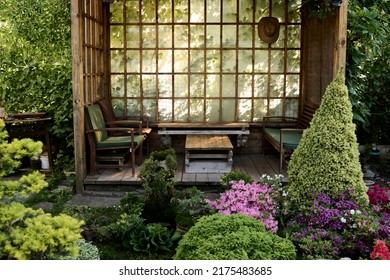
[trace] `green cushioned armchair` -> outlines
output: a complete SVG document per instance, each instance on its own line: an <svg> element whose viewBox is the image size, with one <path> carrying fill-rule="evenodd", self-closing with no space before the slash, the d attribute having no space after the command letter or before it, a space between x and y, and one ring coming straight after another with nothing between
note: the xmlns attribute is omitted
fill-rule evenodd
<svg viewBox="0 0 390 280"><path fill-rule="evenodd" d="M85 121L86 133L90 149L90 173L94 174L97 168L113 168L132 167L132 175L135 176L135 154L138 149L139 155L139 162L142 162L142 144L146 137L139 129L123 127L117 127L113 128L107 127L101 108L98 104L93 104L85 107ZM104 158L107 162L107 160L119 158L118 154L123 156L124 161L129 154L131 160L129 164L122 160L118 160L118 165L113 165L112 163L102 162L98 159ZM110 134L112 132L115 134Z"/></svg>

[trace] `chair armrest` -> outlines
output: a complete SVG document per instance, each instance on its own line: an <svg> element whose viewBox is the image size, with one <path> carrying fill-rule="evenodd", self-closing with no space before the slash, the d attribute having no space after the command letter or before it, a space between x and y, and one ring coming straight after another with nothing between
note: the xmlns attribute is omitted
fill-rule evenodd
<svg viewBox="0 0 390 280"><path fill-rule="evenodd" d="M115 121L110 121L105 123L108 125L116 125L120 126L133 125L138 125L142 124L142 121L132 120L117 120Z"/></svg>
<svg viewBox="0 0 390 280"><path fill-rule="evenodd" d="M116 119L116 121L121 121L119 122L126 121L141 121L143 126L144 127L149 128L150 115L144 115L142 116L128 116L121 118Z"/></svg>

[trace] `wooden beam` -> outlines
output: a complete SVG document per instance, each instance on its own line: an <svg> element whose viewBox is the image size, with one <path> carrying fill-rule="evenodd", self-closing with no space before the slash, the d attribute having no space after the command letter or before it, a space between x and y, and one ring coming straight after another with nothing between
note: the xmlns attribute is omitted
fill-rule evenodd
<svg viewBox="0 0 390 280"><path fill-rule="evenodd" d="M83 70L82 43L83 28L81 10L83 0L71 0L71 33L72 55L72 80L73 102L74 135L75 170L76 176L76 193L80 194L84 192L84 179L86 175L86 157L84 131L84 114L83 110L84 104Z"/></svg>
<svg viewBox="0 0 390 280"><path fill-rule="evenodd" d="M335 46L333 66L333 76L335 77L341 68L345 74L346 63L346 59L347 37L347 28L348 6L348 0L344 0L341 6L338 10L336 14L336 20L335 24L336 26L335 31L336 29L335 36Z"/></svg>

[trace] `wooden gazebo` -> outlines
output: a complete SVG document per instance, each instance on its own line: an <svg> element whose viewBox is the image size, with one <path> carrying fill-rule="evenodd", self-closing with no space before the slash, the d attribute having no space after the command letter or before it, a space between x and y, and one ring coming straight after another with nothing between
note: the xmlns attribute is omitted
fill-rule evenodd
<svg viewBox="0 0 390 280"><path fill-rule="evenodd" d="M87 174L87 146L85 138L84 107L101 99L110 99L119 117L127 117L133 110L138 114L150 114L150 125L153 129L151 137L150 150L160 148L157 132L158 125L166 123L183 127L187 124L230 123L249 123L250 134L246 147L239 148L238 153L259 153L261 149L262 116L273 115L298 116L305 102L319 104L326 88L338 71L345 66L346 52L347 10L348 0L342 1L341 7L332 8L333 14L323 19L309 17L307 7L301 7L301 1L277 0L262 1L252 0L192 0L188 1L146 0L133 1L125 0L71 0L74 130L76 169L76 193L84 193L84 179ZM280 29L278 41L271 44L263 41L258 37L259 19L271 16L278 19Z"/></svg>

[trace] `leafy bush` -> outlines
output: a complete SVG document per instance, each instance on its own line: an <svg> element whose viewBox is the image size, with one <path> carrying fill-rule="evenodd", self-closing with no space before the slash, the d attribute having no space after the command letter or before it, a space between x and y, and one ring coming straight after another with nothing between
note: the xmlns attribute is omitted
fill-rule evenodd
<svg viewBox="0 0 390 280"><path fill-rule="evenodd" d="M46 213L41 209L36 210L24 206L20 201L37 192L47 187L47 183L43 174L36 171L30 174L22 176L19 180L0 180L0 259L51 259L57 257L72 255L70 256L77 257L79 248L75 242L81 238L81 227L83 222L63 214L56 216ZM7 143L7 131L3 131L4 127L4 123L0 118L0 178L9 173L19 164L18 161L24 156L34 157L40 150L43 143L38 144L29 139L24 139Z"/></svg>
<svg viewBox="0 0 390 280"><path fill-rule="evenodd" d="M180 237L181 235L177 232L173 232L166 227L161 224L157 223L149 223L144 226L139 230L130 232L129 239L124 241L124 246L133 250L143 252L150 253L160 251L169 251Z"/></svg>
<svg viewBox="0 0 390 280"><path fill-rule="evenodd" d="M352 193L359 198L367 199L367 188L363 180L363 174L360 166L358 145L355 133L355 126L352 121L352 109L344 79L344 75L340 72L331 84L327 88L319 108L314 115L310 127L305 130L302 138L297 148L293 153L288 169L288 176L289 180L287 201L298 201L301 203L311 202L307 200L312 198L312 192L315 190L331 196L337 196L342 192L351 189L356 190Z"/></svg>
<svg viewBox="0 0 390 280"><path fill-rule="evenodd" d="M90 242L88 242L84 239L81 239L77 241L77 244L80 248L79 254L77 258L77 260L98 260L100 259L99 250L95 245Z"/></svg>
<svg viewBox="0 0 390 280"><path fill-rule="evenodd" d="M120 201L120 205L121 211L122 211L129 214L135 214L142 213L143 207L144 209L145 202L144 198L138 195L135 195L131 193L127 193Z"/></svg>
<svg viewBox="0 0 390 280"><path fill-rule="evenodd" d="M169 149L162 151L153 151L150 155L144 162L140 170L139 175L142 185L145 190L145 204L144 211L142 215L149 222L170 222L174 223L175 212L171 201L175 194L175 174L177 166L177 161L175 151L174 149Z"/></svg>
<svg viewBox="0 0 390 280"><path fill-rule="evenodd" d="M215 201L206 200L212 208L217 209L219 213L229 215L238 213L250 216L259 220L265 224L266 229L273 232L277 232L278 228L278 222L273 218L276 212L273 200L275 196L271 187L267 184L261 185L257 183L247 184L241 180L232 184L230 189L221 194L219 199Z"/></svg>
<svg viewBox="0 0 390 280"><path fill-rule="evenodd" d="M280 237L273 233L266 231L264 224L254 218L240 214L226 215L217 213L212 215L202 217L198 221L183 237L179 242L174 259L177 260L283 260L281 259L290 260L296 258L295 248L291 241Z"/></svg>
<svg viewBox="0 0 390 280"><path fill-rule="evenodd" d="M201 216L209 214L213 211L210 206L206 201L206 197L204 193L195 187L187 188L180 191L176 191L175 195L172 200L172 204L175 206L176 212L176 221L177 227L179 227L183 230L187 229L195 224L195 223Z"/></svg>
<svg viewBox="0 0 390 280"><path fill-rule="evenodd" d="M250 175L243 171L239 170L234 170L236 171L232 171L222 176L221 177L220 182L221 180L221 187L224 191L225 190L229 189L232 183L235 182L242 180L246 183L251 183L254 181L252 177Z"/></svg>
<svg viewBox="0 0 390 280"><path fill-rule="evenodd" d="M388 67L390 58L390 38L388 35L390 31L389 19L390 11L390 6L388 1L376 0L349 0L348 7L347 59L346 77L349 94L352 103L354 116L354 121L357 125L357 129L358 141L363 144L369 143L386 144L390 144L390 136L387 132L390 126L390 118L389 109L390 99L388 93L390 90L390 68Z"/></svg>
<svg viewBox="0 0 390 280"><path fill-rule="evenodd" d="M139 175L142 185L145 189L145 197L146 201L153 199L162 199L164 200L168 198L171 199L174 194L175 172L177 167L177 163L175 151L172 149L161 151L155 151L151 153L149 157L144 162L141 168Z"/></svg>
<svg viewBox="0 0 390 280"><path fill-rule="evenodd" d="M0 45L2 50L0 54L0 103L9 113L24 112L46 112L53 117L53 124L51 128L51 134L54 139L61 139L61 141L55 141L56 147L62 156L61 161L55 160L55 164L61 164L72 163L73 155L73 116L72 93L72 66L70 20L70 1L56 0L33 1L25 0L8 0L1 2L0 6ZM73 164L67 168L74 168Z"/></svg>

